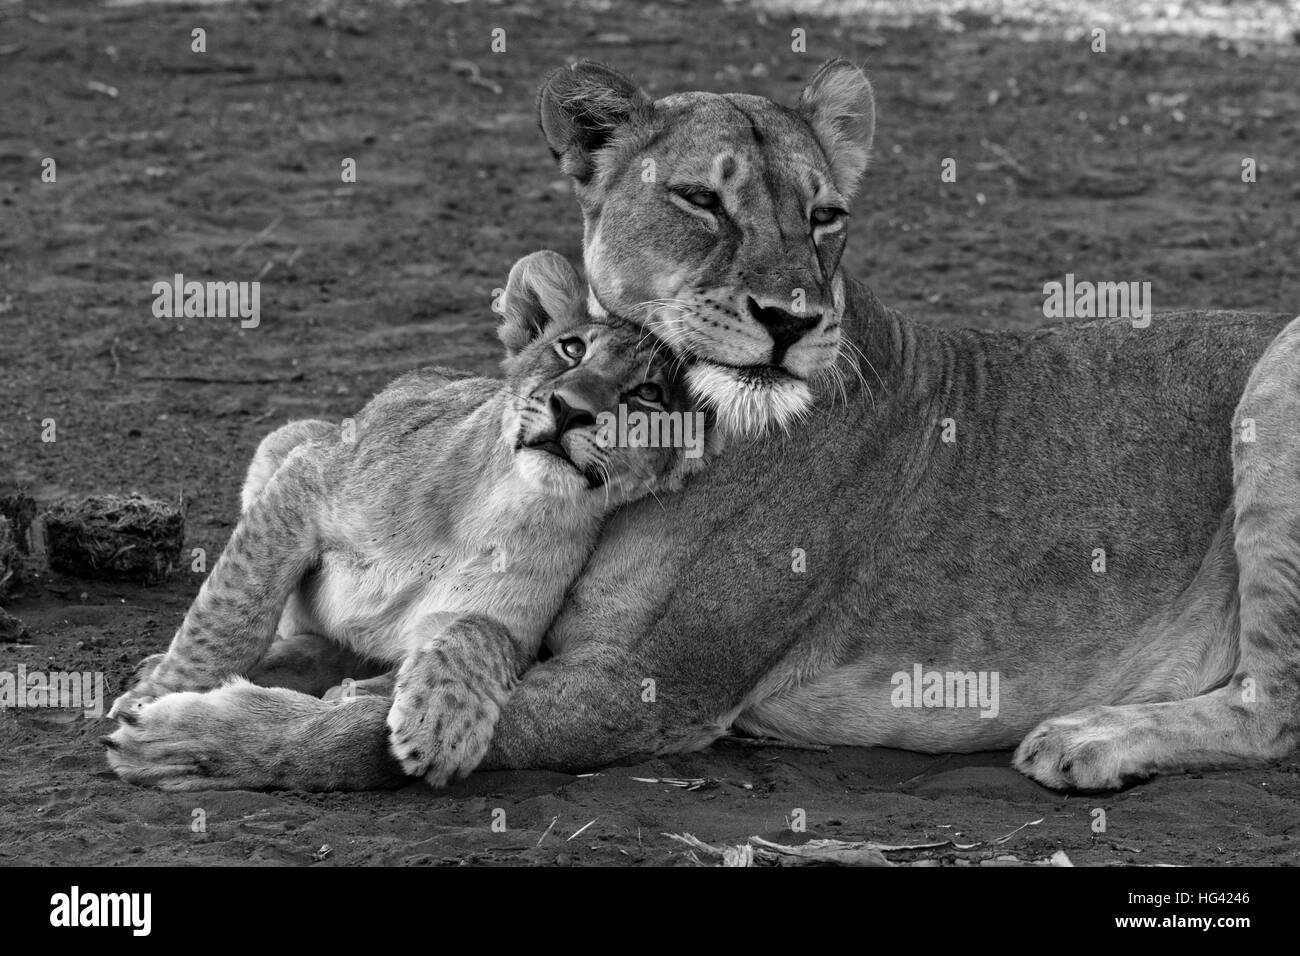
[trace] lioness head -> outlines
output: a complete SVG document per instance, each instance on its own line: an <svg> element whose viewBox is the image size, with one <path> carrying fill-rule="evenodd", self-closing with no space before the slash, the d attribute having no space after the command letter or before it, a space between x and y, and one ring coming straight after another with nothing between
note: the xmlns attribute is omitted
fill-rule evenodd
<svg viewBox="0 0 1300 956"><path fill-rule="evenodd" d="M731 433L752 433L798 418L812 402L811 380L834 365L841 343L840 323L846 296L839 265L845 242L849 202L866 165L875 124L871 85L860 70L843 60L827 62L814 74L793 109L753 95L688 92L652 101L630 79L606 67L586 62L552 72L539 94L539 121L551 151L573 181L584 218L585 262L595 306L645 325L688 362L691 390L716 411L719 427Z"/></svg>
<svg viewBox="0 0 1300 956"><path fill-rule="evenodd" d="M693 411L689 393L672 352L640 326L613 317L592 317L587 310L587 288L571 264L557 253L542 250L516 262L498 306L502 316L498 332L508 354L503 362L511 394L504 430L515 451L517 465L530 483L562 496L582 498L610 507L674 484L703 451L703 414Z"/></svg>

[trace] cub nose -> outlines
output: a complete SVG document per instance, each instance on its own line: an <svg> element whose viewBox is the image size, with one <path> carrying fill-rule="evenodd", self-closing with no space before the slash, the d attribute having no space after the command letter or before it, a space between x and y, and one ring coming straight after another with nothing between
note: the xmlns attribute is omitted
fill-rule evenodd
<svg viewBox="0 0 1300 956"><path fill-rule="evenodd" d="M557 391L550 396L549 405L555 420L555 435L559 436L564 434L571 429L596 424L597 419L594 413L580 404L571 404L571 401Z"/></svg>
<svg viewBox="0 0 1300 956"><path fill-rule="evenodd" d="M789 348L807 333L817 326L821 318L820 313L806 314L796 314L777 307L763 307L752 297L748 297L748 308L751 316L768 331L773 340L773 352L771 360L772 364L780 364Z"/></svg>

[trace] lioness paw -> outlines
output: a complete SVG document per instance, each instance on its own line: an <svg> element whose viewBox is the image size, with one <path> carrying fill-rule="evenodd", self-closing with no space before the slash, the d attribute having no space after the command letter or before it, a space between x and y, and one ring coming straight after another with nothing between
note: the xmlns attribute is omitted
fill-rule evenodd
<svg viewBox="0 0 1300 956"><path fill-rule="evenodd" d="M508 695L513 675L499 663L467 658L465 650L434 643L413 654L401 668L387 721L390 732L390 749L408 775L422 776L430 786L440 787L471 772L485 758L501 709Z"/></svg>
<svg viewBox="0 0 1300 956"><path fill-rule="evenodd" d="M151 701L138 697L126 703L118 714L119 728L104 740L109 765L124 781L169 790L226 789L247 785L241 778L232 739L237 740L243 724L249 723L251 697L266 690L240 680L210 692L175 692Z"/></svg>
<svg viewBox="0 0 1300 956"><path fill-rule="evenodd" d="M1125 718L1126 708L1095 706L1069 715L1044 721L1025 738L1014 753L1013 765L1024 774L1052 789L1107 790L1117 789L1152 774L1138 755L1137 740L1141 733L1134 721Z"/></svg>

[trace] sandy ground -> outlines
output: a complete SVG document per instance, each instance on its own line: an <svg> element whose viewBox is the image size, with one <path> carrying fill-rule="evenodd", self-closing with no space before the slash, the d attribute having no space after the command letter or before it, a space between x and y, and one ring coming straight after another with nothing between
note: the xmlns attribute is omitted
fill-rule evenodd
<svg viewBox="0 0 1300 956"><path fill-rule="evenodd" d="M651 90L740 88L790 100L821 58L843 54L868 65L879 100L878 155L856 209L847 267L889 302L933 322L1011 328L1041 323L1042 283L1067 273L1152 281L1156 308L1294 309L1300 296L1295 260L1300 194L1295 47L1247 46L1211 38L1112 36L1104 56L1058 29L1023 29L974 15L903 28L730 4L442 4L404 8L260 3L196 8L47 3L0 2L0 483L26 485L39 497L131 490L190 502L186 547L217 553L231 530L240 475L260 435L291 417L345 417L399 372L433 362L490 372L497 353L488 301L516 257L542 246L579 254L579 216L533 125L532 96L547 69L584 55L628 69ZM173 796L128 787L108 773L97 741L108 725L62 711L0 712L0 863L553 864L690 863L664 832L689 832L714 843L821 836L891 842L990 841L1034 820L998 850L1035 860L1063 848L1076 863L1296 863L1300 789L1295 758L1259 770L1164 778L1117 795L1054 795L1008 769L1008 753L935 758L884 750L789 751L724 746L579 778L551 773L484 773L441 793L420 786L373 794L213 793ZM111 698L143 655L165 646L202 577L183 569L158 588L33 573L5 603L31 630L25 643L0 645L0 668L102 671ZM262 326L244 331L227 319L154 319L151 283L178 272L201 278L262 279ZM958 158L959 183L940 184L939 165ZM357 159L358 184L340 183L342 158ZM1242 157L1258 160L1258 183L1240 182ZM208 53L190 53L192 28L207 29ZM808 53L789 51L794 27L808 31ZM701 779L696 790L632 778ZM507 52L489 53L492 29L506 29ZM57 160L57 182L40 182L42 158ZM44 419L57 420L57 442L39 440Z"/></svg>

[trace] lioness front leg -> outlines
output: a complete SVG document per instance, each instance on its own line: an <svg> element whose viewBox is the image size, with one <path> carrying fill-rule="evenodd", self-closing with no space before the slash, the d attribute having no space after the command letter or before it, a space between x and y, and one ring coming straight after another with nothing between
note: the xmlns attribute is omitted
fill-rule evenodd
<svg viewBox="0 0 1300 956"><path fill-rule="evenodd" d="M232 676L246 674L258 663L275 636L281 613L292 591L312 565L318 553L318 506L323 496L322 479L316 464L304 453L287 460L243 515L215 567L201 588L165 655L144 678L115 702L109 716L117 716L130 707L174 691L212 689Z"/></svg>
<svg viewBox="0 0 1300 956"><path fill-rule="evenodd" d="M726 732L724 727L707 715L727 708L705 673L692 673L680 658L663 667L649 665L621 647L591 643L528 669L516 686L516 673L535 657L531 649L517 647L507 629L487 617L466 616L441 632L402 665L389 721L392 751L409 774L422 775L431 786L441 786L480 767L492 769L521 768L586 769L634 755L682 751L705 747Z"/></svg>
<svg viewBox="0 0 1300 956"><path fill-rule="evenodd" d="M516 673L534 657L530 649L516 647L507 629L487 617L469 616L457 620L402 665L389 719L392 750L409 774L422 775L431 786L440 786L479 767L494 769L517 768L586 769L635 755L703 748L726 732L708 713L723 714L727 704L713 698L720 693L704 673L691 673L680 659L658 668L620 647L591 643L528 669L516 686Z"/></svg>
<svg viewBox="0 0 1300 956"><path fill-rule="evenodd" d="M1287 755L1300 739L1300 321L1296 319L1275 339L1253 370L1234 417L1234 538L1239 606L1238 662L1226 686L1193 698L1161 703L1095 707L1044 722L1024 740L1015 754L1015 765L1034 779L1056 788L1109 789L1159 772L1248 765Z"/></svg>
<svg viewBox="0 0 1300 956"><path fill-rule="evenodd" d="M434 788L471 773L486 753L499 716L520 671L519 650L507 627L482 615L466 615L444 627L433 618L419 626L432 632L420 647L406 659L399 670L388 719L392 751L408 774L422 777Z"/></svg>
<svg viewBox="0 0 1300 956"><path fill-rule="evenodd" d="M572 772L589 770L634 757L701 750L729 732L720 718L729 708L724 685L710 675L703 661L692 661L684 654L660 664L622 647L593 642L528 669L502 712L491 746L479 769L514 769L541 768Z"/></svg>
<svg viewBox="0 0 1300 956"><path fill-rule="evenodd" d="M237 679L213 691L172 693L122 714L118 729L104 741L110 767L127 782L170 790L293 788L312 791L385 789L411 782L389 751L385 719L391 700L381 697L359 697L344 703L332 703L285 688L267 688Z"/></svg>

